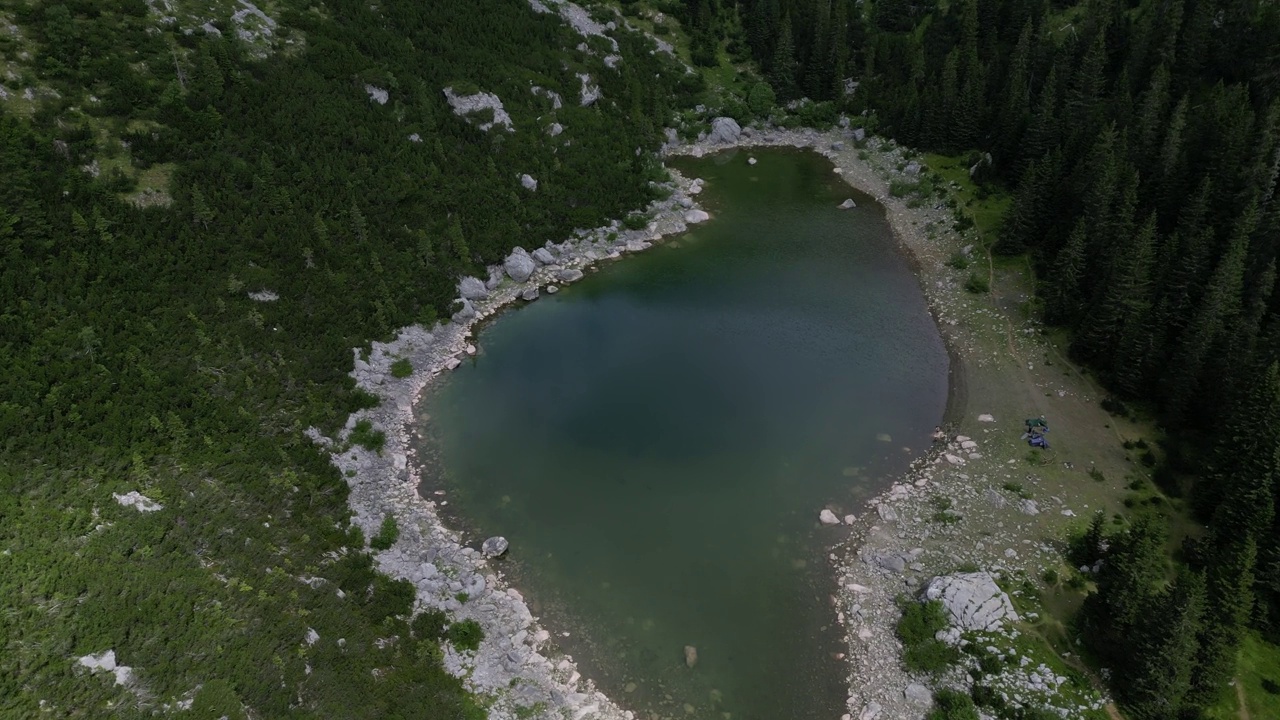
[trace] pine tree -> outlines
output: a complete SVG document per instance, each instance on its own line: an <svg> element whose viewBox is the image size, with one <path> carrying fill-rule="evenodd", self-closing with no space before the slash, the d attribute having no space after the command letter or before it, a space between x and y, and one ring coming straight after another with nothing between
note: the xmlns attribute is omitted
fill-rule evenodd
<svg viewBox="0 0 1280 720"><path fill-rule="evenodd" d="M1082 219L1077 222L1064 247L1059 253L1054 263L1052 272L1047 279L1048 290L1046 294L1045 319L1048 323L1062 325L1074 325L1082 310L1083 304L1080 293L1086 268L1087 231L1085 221Z"/></svg>
<svg viewBox="0 0 1280 720"><path fill-rule="evenodd" d="M1195 397L1199 387L1202 372L1212 347L1226 324L1240 308L1244 268L1249 239L1257 221L1256 206L1251 204L1244 214L1237 222L1226 252L1216 267L1194 316L1181 335L1168 372L1168 412L1175 418L1179 418Z"/></svg>
<svg viewBox="0 0 1280 720"><path fill-rule="evenodd" d="M775 46L768 78L779 99L784 102L798 98L798 93L796 75L798 67L795 52L790 15L784 15L778 29Z"/></svg>
<svg viewBox="0 0 1280 720"><path fill-rule="evenodd" d="M1156 516L1140 516L1127 531L1114 538L1097 578L1098 592L1086 600L1086 612L1091 624L1102 629L1113 638L1126 637L1137 625L1164 580L1167 560L1164 547L1166 535L1163 519Z"/></svg>
<svg viewBox="0 0 1280 720"><path fill-rule="evenodd" d="M1132 662L1120 680L1123 693L1123 703L1130 717L1136 720L1169 720L1179 716L1185 695L1188 691L1202 625L1206 593L1204 579L1198 574L1184 570L1175 584L1154 599L1133 641Z"/></svg>
<svg viewBox="0 0 1280 720"><path fill-rule="evenodd" d="M1222 695L1235 672L1239 648L1253 605L1253 575L1256 558L1256 545L1253 538L1246 536L1216 550L1207 569L1207 596L1205 622L1199 637L1199 646L1186 703L1193 707L1202 708L1213 704Z"/></svg>

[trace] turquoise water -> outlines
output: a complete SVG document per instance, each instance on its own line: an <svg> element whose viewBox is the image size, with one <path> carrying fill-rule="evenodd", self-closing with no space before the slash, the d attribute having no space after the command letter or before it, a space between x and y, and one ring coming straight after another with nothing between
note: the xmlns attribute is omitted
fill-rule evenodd
<svg viewBox="0 0 1280 720"><path fill-rule="evenodd" d="M835 580L827 555L845 531L816 523L823 506L855 513L926 447L946 401L948 360L915 278L892 237L880 207L839 180L823 157L796 151L760 151L753 167L743 153L675 163L684 173L707 180L701 200L715 219L648 252L606 266L577 284L502 316L479 332L481 354L423 398L427 490L445 490L456 520L476 543L489 534L505 535L513 547L503 566L562 646L607 693L642 716L751 719L834 718L844 712L846 669L833 655L844 650L830 599ZM685 645L697 647L698 664L685 667ZM859 208L840 212L835 205L852 195Z"/></svg>

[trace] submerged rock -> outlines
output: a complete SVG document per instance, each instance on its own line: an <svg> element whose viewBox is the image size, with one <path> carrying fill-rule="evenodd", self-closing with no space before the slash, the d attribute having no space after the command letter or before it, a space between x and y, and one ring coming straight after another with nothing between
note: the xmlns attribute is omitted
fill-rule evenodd
<svg viewBox="0 0 1280 720"><path fill-rule="evenodd" d="M856 207L856 203L852 198L847 199L838 206L838 208L843 210L852 209Z"/></svg>
<svg viewBox="0 0 1280 720"><path fill-rule="evenodd" d="M692 668L695 666L698 660L698 653L695 646L687 645L683 649L686 666Z"/></svg>
<svg viewBox="0 0 1280 720"><path fill-rule="evenodd" d="M496 536L486 539L482 544L481 551L484 556L491 558L499 557L506 553L509 547L509 541L501 536Z"/></svg>
<svg viewBox="0 0 1280 720"><path fill-rule="evenodd" d="M840 523L840 519L829 509L824 508L819 515L820 522L825 525L836 525Z"/></svg>
<svg viewBox="0 0 1280 720"><path fill-rule="evenodd" d="M711 219L708 213L699 209L694 209L687 212L684 217L686 223L691 224L697 224Z"/></svg>

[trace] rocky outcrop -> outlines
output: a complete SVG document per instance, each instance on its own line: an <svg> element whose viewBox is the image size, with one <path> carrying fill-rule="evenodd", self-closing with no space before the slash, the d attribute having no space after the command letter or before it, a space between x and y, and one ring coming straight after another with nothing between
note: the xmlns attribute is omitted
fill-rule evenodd
<svg viewBox="0 0 1280 720"><path fill-rule="evenodd" d="M473 113L487 110L492 111L492 120L483 122L478 125L479 129L487 131L496 125L502 125L509 133L514 131L512 120L504 108L502 101L493 93L479 92L469 95L460 95L455 93L452 87L445 87L443 92L455 115L463 117Z"/></svg>
<svg viewBox="0 0 1280 720"><path fill-rule="evenodd" d="M536 269L536 264L524 249L517 247L504 261L504 269L508 276L517 283L524 283Z"/></svg>
<svg viewBox="0 0 1280 720"><path fill-rule="evenodd" d="M593 105L603 95L597 83L596 85L590 75L585 73L579 73L577 76L581 84L580 93L580 106L587 107Z"/></svg>
<svg viewBox="0 0 1280 720"><path fill-rule="evenodd" d="M737 142L741 135L741 127L734 119L727 117L718 117L712 120L711 127L711 131L707 137L707 142L714 144L728 144Z"/></svg>
<svg viewBox="0 0 1280 720"><path fill-rule="evenodd" d="M132 507L141 512L155 512L163 509L163 505L150 499L136 491L131 491L124 494L117 494L113 493L113 497L121 506Z"/></svg>
<svg viewBox="0 0 1280 720"><path fill-rule="evenodd" d="M468 276L461 279L458 286L458 290L461 298L465 300L480 300L488 297L489 291L484 282L472 276Z"/></svg>
<svg viewBox="0 0 1280 720"><path fill-rule="evenodd" d="M924 597L929 600L940 600L953 625L964 630L997 630L1005 621L1016 621L1018 617L1007 595L1000 589L991 575L986 572L975 572L934 577L925 588Z"/></svg>

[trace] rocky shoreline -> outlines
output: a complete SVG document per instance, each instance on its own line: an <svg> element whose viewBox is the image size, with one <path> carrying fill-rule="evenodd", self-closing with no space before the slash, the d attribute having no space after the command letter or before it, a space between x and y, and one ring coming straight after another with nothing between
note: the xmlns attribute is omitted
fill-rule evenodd
<svg viewBox="0 0 1280 720"><path fill-rule="evenodd" d="M672 171L671 196L647 208L651 221L643 230L624 230L618 222L530 252L518 249L486 280L466 278L459 284L462 308L451 321L431 328L409 327L390 343L374 343L365 358L357 349L352 374L359 386L381 398L379 407L354 413L336 441L309 430L313 438L330 449L332 460L348 480L354 521L371 538L387 514L395 517L401 532L395 545L375 556L380 571L415 584L419 609L444 609L456 620L476 620L486 635L477 651L460 653L446 643L444 664L473 690L491 700L491 719L537 716L608 720L633 720L635 713L622 709L581 676L570 657L556 654L549 631L539 626L519 592L507 584L498 568L444 525L435 500L418 496L419 477L409 439L414 405L425 386L475 353L471 327L517 300L529 301L578 279L590 265L644 249L709 217L694 200L702 184ZM929 686L968 687L963 666L941 678L912 677L901 666L902 647L894 635L900 596L918 594L931 578L955 572L960 564L979 564L996 573L1018 569L1034 572L1051 560L1049 545L1006 550L1003 564L981 541L956 544L956 527L934 528L928 520L939 495L963 510L999 501L998 510L1026 513L1029 508L995 494L990 485L1005 466L995 466L976 438L950 435L914 463L907 474L856 516L839 507L829 515L843 516L850 535L830 558L840 589L833 602L848 645L849 689L845 719L922 718L933 700ZM826 131L739 128L718 118L709 134L694 143L680 143L671 132L664 154L697 156L752 147L808 148L828 157L848 184L880 201L895 234L912 260L931 309L953 358L953 384L964 381L954 366L960 361L984 364L961 310L969 300L943 261L970 240L953 229L951 212L942 205L911 207L888 192L891 179L919 174L901 148L846 126ZM1006 693L1013 703L1051 704L1061 676L1026 659L1009 657L1014 671ZM951 393L947 418L978 438L995 425L980 421L961 394ZM360 420L387 434L384 448L376 453L347 441ZM408 378L393 377L391 364L407 358L414 370ZM1057 496L1063 516L1075 515ZM986 483L972 482L979 471Z"/></svg>
<svg viewBox="0 0 1280 720"><path fill-rule="evenodd" d="M418 496L420 480L410 439L414 405L426 386L476 353L472 326L518 300L528 302L578 280L594 264L639 251L710 217L693 199L702 185L673 171L669 198L653 203L646 211L651 219L643 230L625 230L619 222L594 230L577 232L574 238L527 252L518 248L502 265L490 268L490 279L464 278L459 284L461 310L449 321L428 329L418 326L404 328L391 343L374 342L366 355L355 349L352 376L359 387L379 397L380 406L351 414L337 439L327 438L312 427L307 434L330 451L331 460L348 481L353 521L367 537L374 537L386 516L395 517L400 534L390 549L375 553L376 567L388 576L412 582L417 590L416 609L443 609L456 621L475 620L485 633L477 651L460 652L445 643L445 668L491 702L489 717L498 720L536 715L584 720L633 720L634 714L618 707L578 672L571 657L555 654L549 631L539 626L524 600L480 549L467 546L442 520L436 500ZM350 442L352 431L363 422L385 434L385 444L378 452ZM407 359L414 371L407 377L396 378L391 364Z"/></svg>

